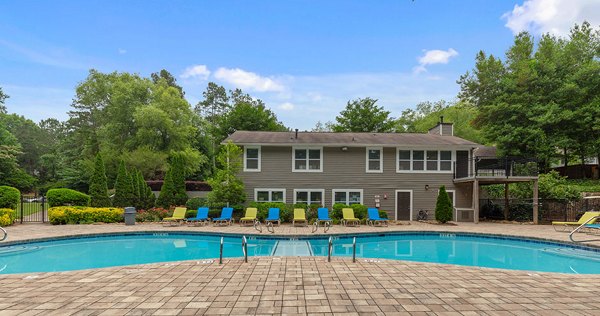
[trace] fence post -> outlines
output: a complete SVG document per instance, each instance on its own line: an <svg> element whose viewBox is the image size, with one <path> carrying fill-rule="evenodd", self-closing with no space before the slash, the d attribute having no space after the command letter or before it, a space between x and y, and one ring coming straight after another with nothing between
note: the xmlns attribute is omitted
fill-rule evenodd
<svg viewBox="0 0 600 316"><path fill-rule="evenodd" d="M20 222L22 225L23 221L24 207L24 200L23 195L21 195L21 199L20 204L21 208L20 213Z"/></svg>
<svg viewBox="0 0 600 316"><path fill-rule="evenodd" d="M45 199L45 197L43 196L41 196L41 200L42 214L42 223L45 223L46 211L45 202L46 204Z"/></svg>

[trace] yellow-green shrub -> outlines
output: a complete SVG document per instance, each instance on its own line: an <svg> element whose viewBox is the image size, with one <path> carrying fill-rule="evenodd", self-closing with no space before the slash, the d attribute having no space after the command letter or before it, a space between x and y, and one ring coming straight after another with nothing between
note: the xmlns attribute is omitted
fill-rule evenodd
<svg viewBox="0 0 600 316"><path fill-rule="evenodd" d="M121 208L99 208L89 207L67 206L61 206L59 207L54 207L49 209L48 212L49 221L54 225L67 224L85 224L101 222L106 223L123 222L123 214L124 210Z"/></svg>
<svg viewBox="0 0 600 316"><path fill-rule="evenodd" d="M15 211L11 209L5 208L0 208L0 226L9 226L13 224L15 220Z"/></svg>

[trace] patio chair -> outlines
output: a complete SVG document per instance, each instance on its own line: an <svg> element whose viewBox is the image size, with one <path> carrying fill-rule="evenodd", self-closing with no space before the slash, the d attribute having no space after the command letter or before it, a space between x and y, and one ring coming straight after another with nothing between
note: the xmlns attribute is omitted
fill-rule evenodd
<svg viewBox="0 0 600 316"><path fill-rule="evenodd" d="M172 217L169 217L163 218L163 222L169 223L172 227L175 224L179 225L180 224L184 221L185 221L185 216L187 209L186 207L176 207L173 213Z"/></svg>
<svg viewBox="0 0 600 316"><path fill-rule="evenodd" d="M342 211L343 215L343 219L341 220L341 224L345 226L347 226L350 224L356 226L360 226L360 219L356 218L355 218L353 209L351 208L343 208Z"/></svg>
<svg viewBox="0 0 600 316"><path fill-rule="evenodd" d="M269 223L270 222L274 224L275 222L279 226L281 221L280 220L280 209L278 208L269 208L268 215L266 219L265 220L265 224Z"/></svg>
<svg viewBox="0 0 600 316"><path fill-rule="evenodd" d="M298 223L303 223L305 227L306 226L308 225L306 217L306 214L305 209L297 208L294 210L293 226L295 226L297 222Z"/></svg>
<svg viewBox="0 0 600 316"><path fill-rule="evenodd" d="M326 223L332 224L332 220L329 215L329 211L328 208L323 208L318 208L317 213L317 225L320 225Z"/></svg>
<svg viewBox="0 0 600 316"><path fill-rule="evenodd" d="M380 223L380 226L384 226L384 224L387 228L389 222L387 218L381 218L379 214L379 210L376 208L368 208L367 213L368 218L367 219L367 224L369 224L373 226L375 226Z"/></svg>
<svg viewBox="0 0 600 316"><path fill-rule="evenodd" d="M207 224L210 220L210 218L208 218L209 208L207 207L199 207L197 211L197 213L196 217L188 218L186 219L188 223L198 224L202 225Z"/></svg>
<svg viewBox="0 0 600 316"><path fill-rule="evenodd" d="M257 208L246 208L245 216L241 218L240 219L240 226L242 226L245 224L251 223L252 225L257 218Z"/></svg>
<svg viewBox="0 0 600 316"><path fill-rule="evenodd" d="M597 220L592 218L595 218L593 217L600 216L600 212L585 212L580 218L577 222L566 222L554 221L553 220L552 225L556 232L557 231L565 231L569 229L571 230L585 223L589 220L588 224L594 224Z"/></svg>
<svg viewBox="0 0 600 316"><path fill-rule="evenodd" d="M231 225L233 221L232 216L233 212L233 208L229 207L223 207L219 218L213 218L213 224L216 225L226 224Z"/></svg>

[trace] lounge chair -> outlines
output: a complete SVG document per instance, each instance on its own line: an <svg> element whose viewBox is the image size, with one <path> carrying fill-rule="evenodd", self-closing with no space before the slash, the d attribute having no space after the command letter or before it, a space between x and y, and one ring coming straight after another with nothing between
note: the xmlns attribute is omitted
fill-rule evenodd
<svg viewBox="0 0 600 316"><path fill-rule="evenodd" d="M571 230L585 223L589 220L588 224L594 224L597 220L592 218L595 218L593 217L600 216L600 212L585 212L580 218L577 222L564 222L554 221L553 220L552 225L556 232L557 231L566 231L567 229L571 229Z"/></svg>
<svg viewBox="0 0 600 316"><path fill-rule="evenodd" d="M308 225L306 217L306 213L304 209L299 208L295 208L294 211L293 226L295 226L297 222L298 223L303 223L305 227L306 226Z"/></svg>
<svg viewBox="0 0 600 316"><path fill-rule="evenodd" d="M352 208L343 208L342 211L343 215L343 219L341 220L341 224L345 226L347 226L350 224L357 226L360 226L360 219L354 217L354 212Z"/></svg>
<svg viewBox="0 0 600 316"><path fill-rule="evenodd" d="M376 208L368 208L367 213L368 218L367 219L367 224L371 224L369 225L375 226L380 223L380 226L384 226L382 225L388 226L388 219L384 218L381 218L379 214L379 210Z"/></svg>
<svg viewBox="0 0 600 316"><path fill-rule="evenodd" d="M332 222L332 220L329 215L329 212L328 208L318 208L317 213L318 218L317 219L317 225L320 225L328 222L331 226Z"/></svg>
<svg viewBox="0 0 600 316"><path fill-rule="evenodd" d="M210 220L208 217L209 209L208 207L202 207L198 208L196 217L188 218L186 219L188 223L198 224L203 225L203 224L207 224Z"/></svg>
<svg viewBox="0 0 600 316"><path fill-rule="evenodd" d="M233 221L232 216L233 212L233 208L229 207L223 207L219 218L213 218L213 221L212 219L214 225L220 224L226 224L231 225Z"/></svg>
<svg viewBox="0 0 600 316"><path fill-rule="evenodd" d="M245 214L245 216L240 219L240 226L250 223L252 224L257 218L257 208L247 208Z"/></svg>
<svg viewBox="0 0 600 316"><path fill-rule="evenodd" d="M269 208L268 215L266 219L265 220L265 224L269 223L270 222L274 224L276 222L279 227L280 223L280 209L278 208Z"/></svg>
<svg viewBox="0 0 600 316"><path fill-rule="evenodd" d="M173 213L172 217L168 217L164 218L163 219L164 222L168 222L170 225L179 224L185 221L185 216L187 209L186 207L176 207Z"/></svg>

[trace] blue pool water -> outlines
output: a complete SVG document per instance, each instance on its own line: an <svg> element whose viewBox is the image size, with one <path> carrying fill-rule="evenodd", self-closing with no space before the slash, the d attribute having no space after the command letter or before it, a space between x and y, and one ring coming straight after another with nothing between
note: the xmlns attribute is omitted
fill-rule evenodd
<svg viewBox="0 0 600 316"><path fill-rule="evenodd" d="M356 254L358 258L376 258L415 261L533 271L589 274L600 273L600 251L573 247L563 244L512 238L496 238L491 236L433 233L400 233L379 235L357 235ZM0 247L0 274L61 271L185 260L215 259L219 257L220 236L183 233L158 233L154 234L135 234L78 238L18 244ZM328 238L263 238L257 236L248 238L248 252L250 256L327 256ZM241 236L225 236L224 241L224 257L242 257ZM333 256L352 256L352 237L333 237Z"/></svg>

